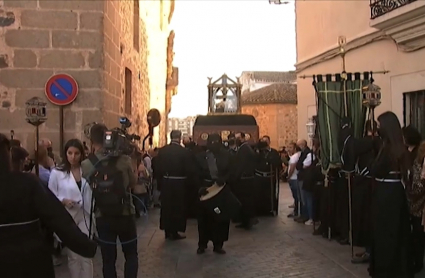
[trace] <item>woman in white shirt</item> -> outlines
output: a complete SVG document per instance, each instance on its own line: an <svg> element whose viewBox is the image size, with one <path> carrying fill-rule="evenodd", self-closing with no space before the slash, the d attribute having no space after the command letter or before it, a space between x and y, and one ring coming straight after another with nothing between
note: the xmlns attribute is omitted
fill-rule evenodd
<svg viewBox="0 0 425 278"><path fill-rule="evenodd" d="M81 163L85 156L83 144L77 139L71 139L65 145L63 158L65 158L61 166L52 170L48 184L49 188L63 204L78 226L82 231L88 235L89 231L90 220L91 190L89 184L82 176ZM93 278L93 267L92 260L80 256L72 251L68 250L68 266L72 278Z"/></svg>

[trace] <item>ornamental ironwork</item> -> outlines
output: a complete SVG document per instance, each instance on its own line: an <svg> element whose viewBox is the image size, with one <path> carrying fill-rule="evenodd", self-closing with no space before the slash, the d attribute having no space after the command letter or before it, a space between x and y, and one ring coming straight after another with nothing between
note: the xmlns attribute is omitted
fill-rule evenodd
<svg viewBox="0 0 425 278"><path fill-rule="evenodd" d="M386 14L401 7L416 1L418 0L370 0L371 18L372 19L374 19L381 16Z"/></svg>

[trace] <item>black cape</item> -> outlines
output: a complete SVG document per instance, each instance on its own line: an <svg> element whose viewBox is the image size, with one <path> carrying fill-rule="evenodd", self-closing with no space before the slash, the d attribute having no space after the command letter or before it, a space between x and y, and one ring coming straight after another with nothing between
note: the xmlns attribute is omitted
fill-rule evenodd
<svg viewBox="0 0 425 278"><path fill-rule="evenodd" d="M52 261L51 246L46 246L45 237L39 225L42 224L57 234L69 249L85 257L94 257L98 245L89 239L76 225L72 218L57 198L45 187L38 181L37 177L31 174L19 173L14 173L1 178L0 189L0 225L27 222L39 219L39 221L27 225L0 227L0 266L2 278L51 278L55 277Z"/></svg>

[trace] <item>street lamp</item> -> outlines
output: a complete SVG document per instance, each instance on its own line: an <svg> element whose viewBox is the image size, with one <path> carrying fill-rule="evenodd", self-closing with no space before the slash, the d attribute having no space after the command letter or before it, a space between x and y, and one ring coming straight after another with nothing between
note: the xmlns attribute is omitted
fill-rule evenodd
<svg viewBox="0 0 425 278"><path fill-rule="evenodd" d="M269 4L281 5L282 4L289 4L289 3L288 1L276 0L269 0Z"/></svg>
<svg viewBox="0 0 425 278"><path fill-rule="evenodd" d="M38 148L39 136L39 126L44 123L47 119L46 106L48 104L41 99L37 97L33 97L25 103L26 107L26 121L30 124L36 127L35 154L35 163L36 175L39 176Z"/></svg>
<svg viewBox="0 0 425 278"><path fill-rule="evenodd" d="M313 139L315 134L315 130L316 124L314 120L312 119L314 118L309 118L306 125L307 130L307 134L310 139Z"/></svg>

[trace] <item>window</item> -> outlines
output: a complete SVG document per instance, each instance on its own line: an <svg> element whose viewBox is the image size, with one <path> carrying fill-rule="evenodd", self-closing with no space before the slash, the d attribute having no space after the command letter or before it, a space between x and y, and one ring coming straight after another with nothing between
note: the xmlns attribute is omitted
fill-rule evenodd
<svg viewBox="0 0 425 278"><path fill-rule="evenodd" d="M403 121L405 126L411 125L418 129L424 139L425 137L425 89L420 91L410 92L404 93L403 97L404 113L403 117L404 117Z"/></svg>
<svg viewBox="0 0 425 278"><path fill-rule="evenodd" d="M131 115L132 109L132 73L130 69L126 68L125 69L125 103L124 110L127 115Z"/></svg>
<svg viewBox="0 0 425 278"><path fill-rule="evenodd" d="M134 12L133 25L133 41L134 49L137 51L139 51L140 36L140 25L139 27L140 21L140 15L139 0L133 0L134 4L134 9L133 14Z"/></svg>

